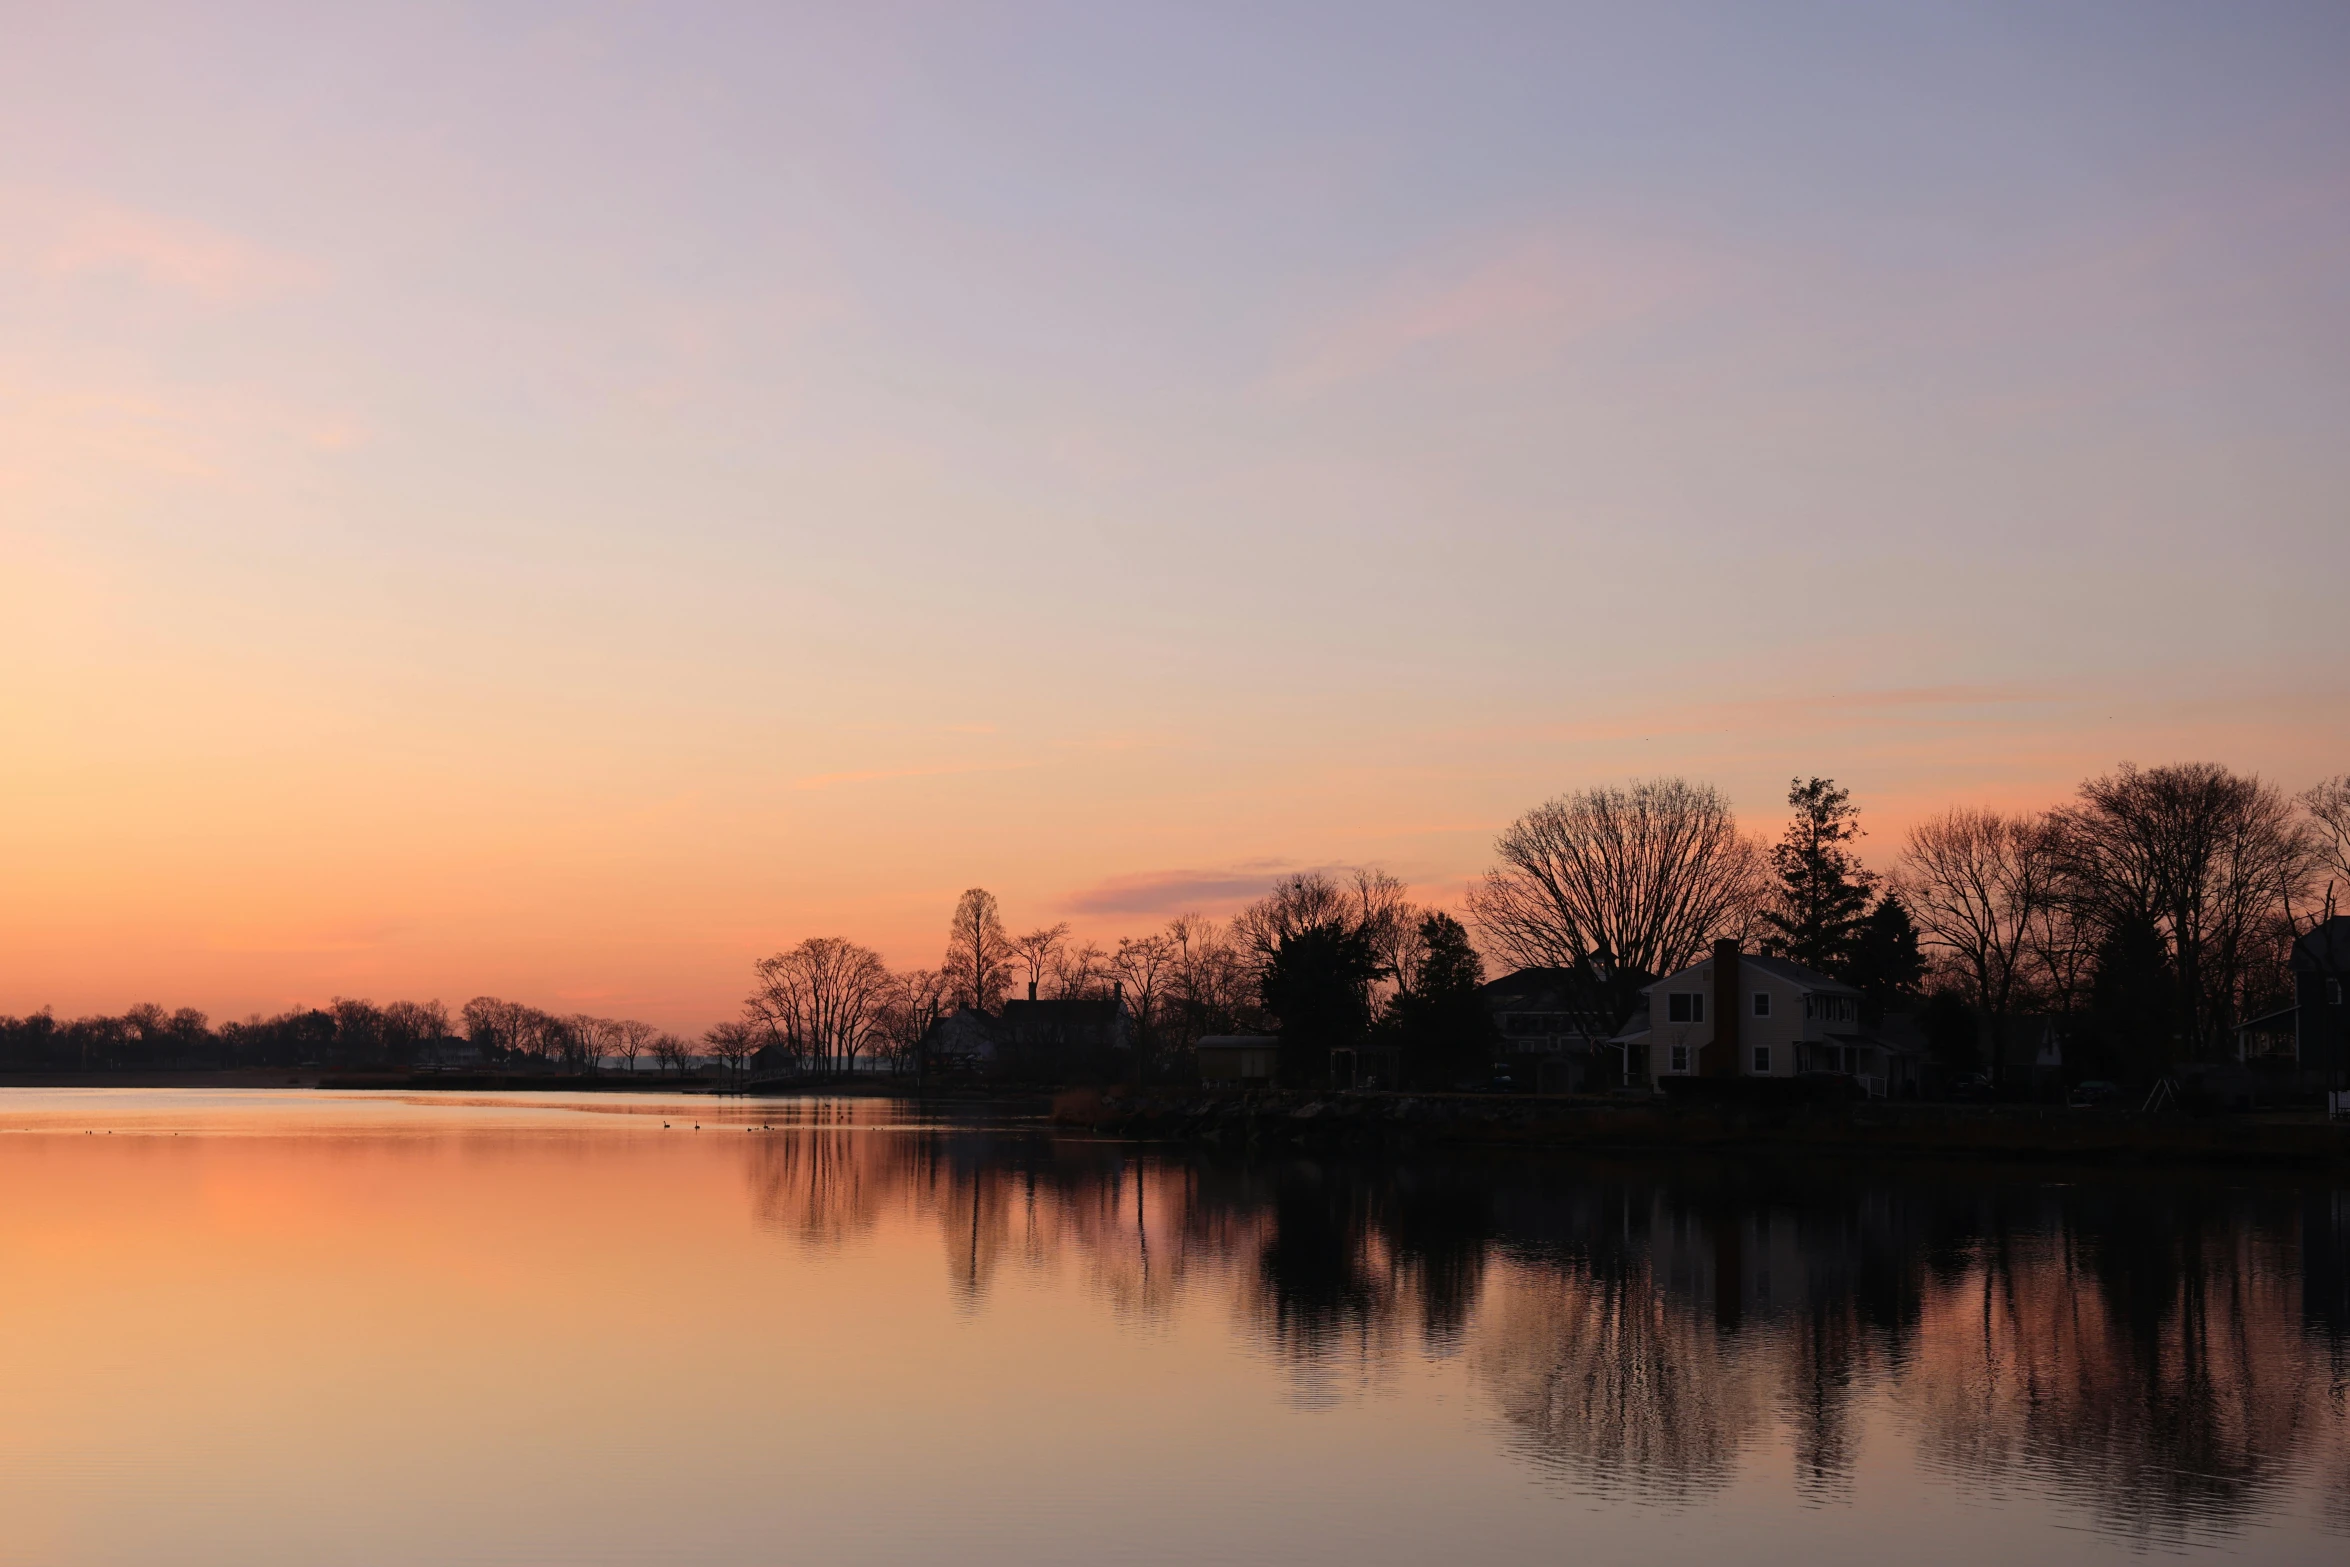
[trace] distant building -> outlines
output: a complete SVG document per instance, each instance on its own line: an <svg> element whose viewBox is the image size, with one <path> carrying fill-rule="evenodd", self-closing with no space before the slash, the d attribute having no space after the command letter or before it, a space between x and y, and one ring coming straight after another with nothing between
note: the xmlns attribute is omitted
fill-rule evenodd
<svg viewBox="0 0 2350 1567"><path fill-rule="evenodd" d="M1644 1033L1651 1082L1686 1076L1790 1078L1805 1073L1836 1073L1854 1078L1873 1097L1893 1097L1915 1092L1924 1054L1924 1040L1904 1026L1869 1027L1862 1022L1863 995L1856 988L1787 959L1742 953L1735 942L1717 942L1712 956L1655 982L1644 992L1648 1014L1618 1031L1617 1043L1629 1043L1637 1030Z"/></svg>
<svg viewBox="0 0 2350 1567"><path fill-rule="evenodd" d="M2298 1069L2300 1053L2299 1026L2301 1008L2296 1004L2239 1022L2235 1029L2238 1061L2250 1065Z"/></svg>
<svg viewBox="0 0 2350 1567"><path fill-rule="evenodd" d="M2001 1057L2001 1081L2049 1091L2061 1082L2070 1022L2059 1014L2025 1014L2007 1019Z"/></svg>
<svg viewBox="0 0 2350 1567"><path fill-rule="evenodd" d="M1204 1083L1266 1084L1278 1077L1278 1036L1244 1035L1202 1036L1195 1045L1195 1057L1199 1078Z"/></svg>
<svg viewBox="0 0 2350 1567"><path fill-rule="evenodd" d="M2350 989L2350 916L2336 915L2296 940L2290 960L2295 990L2294 1028L2296 1060L2302 1071L2321 1079L2320 1086L2331 1092L2350 1088L2350 1005L2346 1005L2346 991Z"/></svg>
<svg viewBox="0 0 2350 1567"><path fill-rule="evenodd" d="M961 1006L933 1022L922 1038L920 1048L929 1065L938 1070L986 1071L994 1066L998 1055L999 1033L996 1019L982 1009Z"/></svg>
<svg viewBox="0 0 2350 1567"><path fill-rule="evenodd" d="M1612 1085L1623 1064L1614 1039L1587 1030L1577 1006L1580 1000L1574 970L1554 967L1524 968L1483 984L1479 993L1495 1024L1500 1057L1527 1086L1544 1092L1592 1092Z"/></svg>
<svg viewBox="0 0 2350 1567"><path fill-rule="evenodd" d="M1065 1081L1121 1076L1131 1044L1131 1020L1120 990L1107 997L1012 1001L1004 1004L998 1023L998 1070L1008 1075L1041 1080Z"/></svg>
<svg viewBox="0 0 2350 1567"><path fill-rule="evenodd" d="M477 1044L467 1039L445 1035L437 1040L419 1044L413 1059L417 1070L476 1070L484 1064L483 1053Z"/></svg>

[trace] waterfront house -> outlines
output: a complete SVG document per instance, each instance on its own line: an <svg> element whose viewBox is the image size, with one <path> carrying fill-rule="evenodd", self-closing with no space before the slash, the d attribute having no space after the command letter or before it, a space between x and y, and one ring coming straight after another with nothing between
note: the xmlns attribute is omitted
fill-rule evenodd
<svg viewBox="0 0 2350 1567"><path fill-rule="evenodd" d="M1525 1086L1544 1092L1594 1091L1609 1085L1614 1042L1605 1032L1588 1030L1581 1007L1587 1003L1572 969L1532 966L1488 982L1480 988L1480 996L1493 1019L1501 1058Z"/></svg>
<svg viewBox="0 0 2350 1567"><path fill-rule="evenodd" d="M1915 1092L1924 1045L1911 1031L1869 1026L1862 1021L1863 995L1858 989L1785 958L1743 953L1736 942L1722 941L1708 958L1655 982L1644 993L1647 1014L1618 1032L1617 1041L1625 1044L1644 1021L1650 1081L1657 1087L1673 1077L1788 1078L1807 1073L1836 1073L1853 1078L1874 1098Z"/></svg>
<svg viewBox="0 0 2350 1567"><path fill-rule="evenodd" d="M996 1018L981 1009L964 1005L936 1019L922 1037L920 1049L933 1069L974 1071L990 1069L997 1059L999 1039Z"/></svg>
<svg viewBox="0 0 2350 1567"><path fill-rule="evenodd" d="M997 1068L1007 1075L1038 1080L1073 1081L1095 1078L1118 1078L1127 1070L1131 1044L1131 1017L1119 986L1106 996L1006 1001L997 1022Z"/></svg>
<svg viewBox="0 0 2350 1567"><path fill-rule="evenodd" d="M2296 1057L2301 1071L2329 1092L2350 1088L2350 997L2344 993L2350 988L2350 916L2336 914L2296 940L2290 959L2295 991L2294 1028Z"/></svg>
<svg viewBox="0 0 2350 1567"><path fill-rule="evenodd" d="M1247 1035L1212 1035L1199 1038L1194 1049L1199 1077L1202 1083L1269 1084L1277 1077L1279 1036Z"/></svg>

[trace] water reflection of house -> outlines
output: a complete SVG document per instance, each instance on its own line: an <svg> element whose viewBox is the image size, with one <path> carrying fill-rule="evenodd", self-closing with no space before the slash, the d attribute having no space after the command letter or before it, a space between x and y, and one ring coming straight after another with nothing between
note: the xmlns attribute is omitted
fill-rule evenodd
<svg viewBox="0 0 2350 1567"><path fill-rule="evenodd" d="M1301 1405L1351 1398L1440 1345L1476 1378L1510 1451L1576 1492L1683 1502L1729 1489L1781 1423L1800 1492L1850 1486L1864 1443L1915 1443L1917 1469L2000 1493L2063 1499L2123 1543L2183 1548L2273 1516L2293 1476L2344 1474L2341 1342L2350 1320L2350 1205L2339 1192L2132 1174L2055 1185L1783 1166L1625 1165L1265 1160L1074 1139L1045 1143L978 1127L875 1138L857 1130L893 1112L870 1102L802 1106L799 1121L738 1148L761 1226L804 1246L834 1248L913 1219L933 1234L956 1298L976 1305L1008 1267L1065 1256L1109 1310L1167 1322L1187 1291L1210 1291L1290 1378ZM1888 1394L1898 1419L1863 1419Z"/></svg>
<svg viewBox="0 0 2350 1567"><path fill-rule="evenodd" d="M1861 1021L1864 998L1858 989L1785 958L1742 953L1736 943L1724 941L1706 959L1655 982L1643 992L1648 1009L1618 1032L1615 1043L1629 1047L1636 1034L1645 1045L1652 1081L1659 1086L1671 1078L1791 1078L1800 1074L1831 1073L1852 1077L1874 1098L1914 1093L1924 1055L1924 1040L1899 1022L1870 1026Z"/></svg>

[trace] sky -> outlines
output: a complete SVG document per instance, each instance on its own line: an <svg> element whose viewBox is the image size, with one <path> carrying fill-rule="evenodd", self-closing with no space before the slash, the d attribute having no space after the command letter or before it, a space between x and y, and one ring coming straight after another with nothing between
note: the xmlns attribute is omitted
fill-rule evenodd
<svg viewBox="0 0 2350 1567"><path fill-rule="evenodd" d="M1791 775L1849 786L1884 864L1908 822L1953 803L2042 806L2117 763L2216 759L2295 789L2349 768L2350 12L2337 4L1227 5L48 5L0 2L0 1010L194 1004L222 1018L340 996L516 999L697 1027L733 1010L756 956L819 933L856 937L902 965L935 962L955 895L989 886L1016 928L1066 919L1100 939L1236 904L1287 869L1380 863L1452 906L1514 815L1562 791L1672 772L1718 784L1756 833L1776 833Z"/></svg>

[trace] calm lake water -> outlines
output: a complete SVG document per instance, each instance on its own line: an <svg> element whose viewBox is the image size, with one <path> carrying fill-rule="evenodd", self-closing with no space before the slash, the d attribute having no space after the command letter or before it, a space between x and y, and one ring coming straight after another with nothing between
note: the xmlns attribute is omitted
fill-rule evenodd
<svg viewBox="0 0 2350 1567"><path fill-rule="evenodd" d="M1047 1136L1008 1117L928 1119L876 1102L739 1104L689 1099L0 1090L0 1562L43 1563L1596 1562L1961 1563L2186 1555L2336 1564L2350 1558L2350 1193L2198 1171L2136 1180L1508 1159L1385 1165L1230 1157Z"/></svg>

